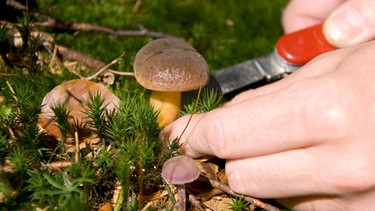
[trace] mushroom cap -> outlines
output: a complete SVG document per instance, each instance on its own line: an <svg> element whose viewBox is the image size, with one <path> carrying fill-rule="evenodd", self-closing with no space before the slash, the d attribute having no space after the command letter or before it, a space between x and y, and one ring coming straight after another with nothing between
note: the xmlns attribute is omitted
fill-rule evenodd
<svg viewBox="0 0 375 211"><path fill-rule="evenodd" d="M158 91L188 91L197 89L206 85L209 79L209 69L205 60L191 45L180 39L174 38L162 38L150 42L137 52L134 62L134 71L136 79L141 85L147 89Z"/></svg>
<svg viewBox="0 0 375 211"><path fill-rule="evenodd" d="M197 165L193 159L189 157L184 155L179 155L181 156L176 156L166 161L163 166L161 175L163 179L172 184L179 185L192 182L198 178L200 174L200 171Z"/></svg>
<svg viewBox="0 0 375 211"><path fill-rule="evenodd" d="M61 140L62 134L58 126L53 120L55 116L52 108L56 106L59 103L63 104L67 102L67 110L69 113L69 124L74 125L84 125L85 121L86 122L90 120L84 112L85 108L85 102L89 102L90 98L89 95L90 91L92 95L99 93L104 100L103 105L106 105L105 112L111 113L117 111L120 103L120 99L118 98L103 85L89 81L80 79L73 80L67 81L57 86L47 94L44 98L42 102L41 108L41 112L38 117L39 126L45 131L55 137L56 139ZM80 134L80 138L84 136Z"/></svg>

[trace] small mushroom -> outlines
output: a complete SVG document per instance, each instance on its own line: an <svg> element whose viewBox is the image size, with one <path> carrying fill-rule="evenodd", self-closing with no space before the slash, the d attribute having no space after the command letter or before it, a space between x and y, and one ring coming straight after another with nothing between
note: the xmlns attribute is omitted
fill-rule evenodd
<svg viewBox="0 0 375 211"><path fill-rule="evenodd" d="M186 195L185 184L190 183L197 179L200 175L200 171L198 167L193 159L187 156L183 155L179 155L172 158L166 161L163 166L161 175L164 180L174 185L178 188L178 193L180 209L182 211L186 211Z"/></svg>
<svg viewBox="0 0 375 211"><path fill-rule="evenodd" d="M158 122L161 127L164 127L174 120L178 117L181 101L181 92L195 90L206 85L209 80L209 71L207 63L201 55L190 45L181 39L171 38L162 38L150 42L137 52L134 62L134 71L136 79L141 85L147 89L152 90L150 100L150 102L154 109L159 111Z"/></svg>
<svg viewBox="0 0 375 211"><path fill-rule="evenodd" d="M67 109L69 112L69 124L78 126L83 125L89 120L84 112L85 108L85 102L89 102L89 92L93 95L100 93L104 100L103 105L106 105L106 110L109 114L117 110L120 103L119 99L103 85L86 80L77 79L73 80L67 81L57 86L44 97L42 104L41 112L38 118L40 128L57 139L58 140L62 140L62 134L58 126L54 121L55 114L52 109L55 106L59 103L63 104L67 103ZM80 137L87 137L90 143L96 143L99 139L93 134L84 134L84 131L78 131Z"/></svg>

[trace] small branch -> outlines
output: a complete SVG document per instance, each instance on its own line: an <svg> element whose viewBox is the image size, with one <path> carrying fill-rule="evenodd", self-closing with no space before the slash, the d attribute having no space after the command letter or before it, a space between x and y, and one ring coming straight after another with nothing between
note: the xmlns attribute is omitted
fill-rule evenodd
<svg viewBox="0 0 375 211"><path fill-rule="evenodd" d="M90 69L94 69L98 70L96 73L86 78L86 80L92 80L99 76L104 74L105 72L109 72L117 75L130 76L134 76L134 73L130 72L122 72L113 70L108 68L114 64L117 63L120 58L125 55L125 52L121 53L119 57L118 57L108 64L104 65L106 64L93 58L92 57L75 50L59 45L55 45L57 49L58 53L62 58L63 60L67 60L80 62L82 63ZM79 77L83 78L82 76Z"/></svg>
<svg viewBox="0 0 375 211"><path fill-rule="evenodd" d="M15 9L27 12L29 14L31 14L37 17L42 17L40 18L48 19L49 17L48 15L38 12L35 10L27 7L27 6L20 3L14 0L6 0L6 5L13 7Z"/></svg>
<svg viewBox="0 0 375 211"><path fill-rule="evenodd" d="M123 191L124 191L120 182L118 180L115 184L114 194L113 192L113 194L111 203L114 208L113 210L116 211L120 210L123 203L124 198L122 197L124 196Z"/></svg>
<svg viewBox="0 0 375 211"><path fill-rule="evenodd" d="M6 80L6 83L11 92L13 97L16 102L18 102L18 99L14 90L11 84L10 84L8 80Z"/></svg>
<svg viewBox="0 0 375 211"><path fill-rule="evenodd" d="M134 76L134 72L122 72L109 69L107 71L116 75L129 76Z"/></svg>
<svg viewBox="0 0 375 211"><path fill-rule="evenodd" d="M104 73L109 67L118 62L118 61L121 57L125 55L125 52L122 52L121 55L108 64L103 67L93 75L92 75L88 77L86 77L86 80L92 80L96 78L98 76ZM117 72L116 70L115 72Z"/></svg>
<svg viewBox="0 0 375 211"><path fill-rule="evenodd" d="M18 102L18 99L14 90L12 86L9 82L10 81L6 80L6 83L12 94L13 99L17 102ZM20 109L18 106L17 110L19 114L21 113ZM13 135L12 138L14 135L13 133Z"/></svg>
<svg viewBox="0 0 375 211"><path fill-rule="evenodd" d="M41 167L47 167L48 169L55 170L61 170L63 168L70 167L73 163L70 161L54 161L56 162L52 162L45 164L43 164L42 162Z"/></svg>
<svg viewBox="0 0 375 211"><path fill-rule="evenodd" d="M83 63L86 66L90 69L99 69L104 67L106 65L102 62L97 60L92 57L75 50L60 45L56 45L57 50L59 55L61 55L62 59L65 60L75 61Z"/></svg>
<svg viewBox="0 0 375 211"><path fill-rule="evenodd" d="M253 204L268 211L279 211L279 208L273 206L260 201L261 200L248 196L244 196L236 193L227 186L223 184L222 184L218 181L210 179L209 180L212 186L221 190L233 196L238 197L243 197L244 199L252 204Z"/></svg>
<svg viewBox="0 0 375 211"><path fill-rule="evenodd" d="M57 161L55 162L51 162L46 164L42 163L40 164L40 168L47 168L51 170L61 170L63 168L70 167L73 163L70 161ZM3 165L5 166L0 166L0 174L3 173L14 173L14 167L11 165Z"/></svg>
<svg viewBox="0 0 375 211"><path fill-rule="evenodd" d="M78 132L76 131L74 132L75 146L75 162L77 163L79 159L79 150L80 152L79 141Z"/></svg>
<svg viewBox="0 0 375 211"><path fill-rule="evenodd" d="M136 0L136 2L133 7L132 12L134 13L138 12L140 7L142 3L142 0Z"/></svg>
<svg viewBox="0 0 375 211"><path fill-rule="evenodd" d="M11 128L8 128L8 130L11 140L16 141L17 140L17 136L16 138L15 134Z"/></svg>
<svg viewBox="0 0 375 211"><path fill-rule="evenodd" d="M98 25L86 23L73 22L55 19L48 15L29 8L22 4L14 0L6 0L6 4L16 9L27 12L32 15L36 17L40 17L46 20L42 22L35 22L31 25L34 27L53 27L63 29L70 29L75 31L88 32L93 31L106 33L110 35L117 36L146 36L156 38L171 37L183 39L177 36L161 32L149 30L142 27L138 30L119 30L109 27Z"/></svg>
<svg viewBox="0 0 375 211"><path fill-rule="evenodd" d="M58 49L56 45L53 47L53 51L52 56L50 62L48 66L50 68L52 68L56 60L57 50Z"/></svg>
<svg viewBox="0 0 375 211"><path fill-rule="evenodd" d="M204 208L201 206L200 201L195 198L195 196L189 193L189 200L195 208L196 208L200 211L204 211Z"/></svg>
<svg viewBox="0 0 375 211"><path fill-rule="evenodd" d="M0 174L5 173L14 173L14 171L13 166L9 165L4 165L6 166L0 166Z"/></svg>
<svg viewBox="0 0 375 211"><path fill-rule="evenodd" d="M0 73L0 76L9 77L13 76L17 76L17 74L7 73Z"/></svg>
<svg viewBox="0 0 375 211"><path fill-rule="evenodd" d="M134 72L122 72L110 69L108 69L110 66L118 62L119 58L123 56L126 53L124 52L117 58L107 65L101 61L97 60L94 58L81 52L75 50L61 45L55 44L51 44L52 41L48 42L43 42L39 44L43 45L52 55L49 65L47 66L52 67L56 61L56 57L60 56L62 61L73 61L84 64L84 66L91 70L100 70L93 75L88 77L87 80L91 80L96 77L101 76L108 72L112 73L116 75L129 76L134 76ZM16 74L0 73L0 76L16 76ZM47 33L42 33L46 38L42 40L48 40L49 37ZM73 72L79 77L82 78L85 78L78 73ZM9 24L9 27L15 28L13 24ZM41 34L37 33L32 36L38 36ZM0 24L4 24L4 23L0 21Z"/></svg>

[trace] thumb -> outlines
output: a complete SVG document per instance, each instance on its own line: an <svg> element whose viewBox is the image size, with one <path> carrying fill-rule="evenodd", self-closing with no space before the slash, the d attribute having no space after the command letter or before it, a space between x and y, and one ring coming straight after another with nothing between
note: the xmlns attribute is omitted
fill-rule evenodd
<svg viewBox="0 0 375 211"><path fill-rule="evenodd" d="M325 20L323 31L326 38L329 43L337 47L346 47L351 46L371 40L375 38L375 0L350 0L352 1L347 1L331 13L331 15Z"/></svg>

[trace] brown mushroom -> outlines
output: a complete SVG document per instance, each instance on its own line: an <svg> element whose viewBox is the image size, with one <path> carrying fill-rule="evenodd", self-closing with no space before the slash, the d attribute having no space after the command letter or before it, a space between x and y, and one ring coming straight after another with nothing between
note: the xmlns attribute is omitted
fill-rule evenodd
<svg viewBox="0 0 375 211"><path fill-rule="evenodd" d="M165 162L162 168L162 172L161 174L163 179L169 183L176 185L178 189L178 193L180 209L182 211L186 210L186 195L185 184L190 183L197 179L200 175L200 171L197 165L193 159L187 156L183 155L173 157Z"/></svg>
<svg viewBox="0 0 375 211"><path fill-rule="evenodd" d="M109 113L116 110L120 104L120 100L103 85L86 80L77 79L65 82L57 86L46 95L43 99L41 113L38 118L39 126L45 131L60 141L62 138L62 134L53 119L55 115L52 109L55 106L59 103L63 104L67 103L67 109L69 112L69 124L78 126L83 125L89 120L84 112L85 108L85 102L89 102L89 93L95 95L98 91L104 99L104 105L107 105L106 110ZM93 134L81 134L85 131L78 131L80 134L80 138L87 138L92 143L97 142L98 138Z"/></svg>
<svg viewBox="0 0 375 211"><path fill-rule="evenodd" d="M209 77L209 71L207 63L201 55L190 45L181 39L171 38L162 38L150 42L137 52L134 63L134 71L136 79L141 85L147 89L152 90L150 101L154 108L159 111L158 122L162 128L177 118L179 113L181 97L181 92L194 90L204 86L208 83Z"/></svg>

